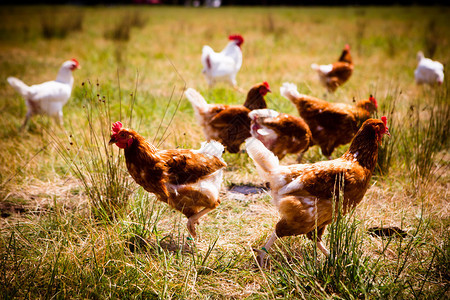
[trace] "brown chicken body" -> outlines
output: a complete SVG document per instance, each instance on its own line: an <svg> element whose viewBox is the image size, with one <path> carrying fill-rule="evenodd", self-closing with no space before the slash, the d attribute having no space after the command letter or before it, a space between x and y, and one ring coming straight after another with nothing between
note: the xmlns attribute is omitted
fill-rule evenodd
<svg viewBox="0 0 450 300"><path fill-rule="evenodd" d="M251 121L248 115L249 112L255 109L260 109L268 107L263 97L270 91L267 82L255 85L248 93L245 103L240 105L208 104L202 96L195 90L191 88L187 89L185 93L188 99L191 103L194 109L197 121L203 129L205 136L207 140L216 140L223 144L228 152L233 153L239 152L240 146L250 136L250 125Z"/></svg>
<svg viewBox="0 0 450 300"><path fill-rule="evenodd" d="M352 58L350 54L350 49L349 45L346 45L342 52L342 53L338 60L332 64L326 65L322 65L312 64L311 67L318 72L319 78L322 84L326 87L329 92L333 92L340 86L346 82L351 76L354 68Z"/></svg>
<svg viewBox="0 0 450 300"><path fill-rule="evenodd" d="M280 166L277 158L258 141L252 138L246 141L247 151L254 161L258 171L262 178L270 183L272 198L282 217L277 224L274 232L262 250L258 250L258 262L262 264L267 251L278 237L306 234L311 240L317 228L317 247L326 255L330 254L322 243L321 238L326 226L331 223L334 209L333 203L337 204L339 200L335 195L339 195L339 188L342 187L343 193L343 201L342 205L344 213L357 205L362 199L368 187L378 156L378 150L383 134L390 134L386 125L386 118L382 116L382 121L373 119L367 120L355 136L347 152L340 158L328 161L323 161L312 164L301 164L286 166Z"/></svg>
<svg viewBox="0 0 450 300"><path fill-rule="evenodd" d="M220 204L219 193L223 174L222 170L226 165L221 158L223 147L220 143L214 141L203 144L201 149L197 150L178 149L168 150L159 150L134 131L129 129L123 128L119 121L113 125L113 132L109 144L115 143L118 147L124 149L127 168L133 179L147 191L156 195L159 200L167 203L172 207L181 212L188 218L187 226L190 233L194 238L196 237L195 224L198 224L198 219L216 207Z"/></svg>
<svg viewBox="0 0 450 300"><path fill-rule="evenodd" d="M309 147L312 137L311 132L307 124L302 118L282 113L279 113L270 109L258 109L248 113L252 121L251 126L251 135L259 140L264 144L266 148L273 152L280 160L288 153L301 153L298 160L301 160L302 155Z"/></svg>
<svg viewBox="0 0 450 300"><path fill-rule="evenodd" d="M351 105L342 103L332 103L307 95L299 94L295 85L288 83L284 83L280 90L282 95L291 101L296 107L300 115L308 125L312 134L313 144L319 145L323 155L330 159L332 153L336 147L349 143L364 121L370 118L371 114L377 110L377 100L371 96L367 99L358 101L355 105Z"/></svg>

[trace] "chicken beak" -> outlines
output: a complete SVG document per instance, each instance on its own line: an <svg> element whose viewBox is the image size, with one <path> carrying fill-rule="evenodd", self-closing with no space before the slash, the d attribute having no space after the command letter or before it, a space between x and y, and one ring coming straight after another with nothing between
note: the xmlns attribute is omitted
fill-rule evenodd
<svg viewBox="0 0 450 300"><path fill-rule="evenodd" d="M109 140L108 145L111 145L116 143L117 142L114 137L111 137L110 142Z"/></svg>

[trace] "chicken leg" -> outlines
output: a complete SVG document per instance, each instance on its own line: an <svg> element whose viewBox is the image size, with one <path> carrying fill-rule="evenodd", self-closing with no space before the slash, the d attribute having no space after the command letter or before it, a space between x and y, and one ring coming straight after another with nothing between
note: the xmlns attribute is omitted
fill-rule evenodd
<svg viewBox="0 0 450 300"><path fill-rule="evenodd" d="M328 249L322 244L322 241L318 240L316 242L316 246L320 249L325 256L329 257L330 253Z"/></svg>
<svg viewBox="0 0 450 300"><path fill-rule="evenodd" d="M312 232L307 233L307 237L312 241L315 241L316 243L317 248L326 256L328 257L330 254L329 250L326 248L322 242L322 236L325 230L326 226L320 226L322 227L318 227L316 230L310 231Z"/></svg>
<svg viewBox="0 0 450 300"><path fill-rule="evenodd" d="M257 249L253 249L257 254L257 260L258 264L262 267L265 267L264 260L265 256L267 255L268 251L271 247L278 237L275 232L275 230L267 241L265 245L261 250ZM326 256L329 257L330 253L328 249L324 246L321 240L317 240L316 243L317 248Z"/></svg>
<svg viewBox="0 0 450 300"><path fill-rule="evenodd" d="M187 228L192 237L195 239L197 235L196 233L195 226L197 224L199 224L198 220L204 215L214 209L210 208L204 208L204 209L188 218L187 224Z"/></svg>
<svg viewBox="0 0 450 300"><path fill-rule="evenodd" d="M268 251L278 237L277 236L275 230L267 241L265 245L261 250L257 249L253 249L257 254L257 261L259 265L259 266L264 267L264 257L267 255Z"/></svg>

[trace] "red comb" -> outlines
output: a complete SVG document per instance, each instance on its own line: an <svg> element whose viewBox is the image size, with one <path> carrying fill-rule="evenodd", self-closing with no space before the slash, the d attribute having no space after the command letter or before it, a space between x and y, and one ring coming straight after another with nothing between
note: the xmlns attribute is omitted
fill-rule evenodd
<svg viewBox="0 0 450 300"><path fill-rule="evenodd" d="M384 124L385 128L384 132L381 133L386 134L389 136L390 136L390 134L389 129L387 125L387 120L386 116L382 116L381 119L381 120Z"/></svg>
<svg viewBox="0 0 450 300"><path fill-rule="evenodd" d="M377 100L371 95L370 94L369 100L374 104L376 108L378 107Z"/></svg>
<svg viewBox="0 0 450 300"><path fill-rule="evenodd" d="M76 64L77 68L79 66L79 62L74 58L72 58L71 61L72 61Z"/></svg>
<svg viewBox="0 0 450 300"><path fill-rule="evenodd" d="M350 48L349 44L346 44L345 47L346 50L350 50Z"/></svg>
<svg viewBox="0 0 450 300"><path fill-rule="evenodd" d="M235 40L237 41L237 45L240 46L244 41L243 37L240 35L229 35L229 40Z"/></svg>
<svg viewBox="0 0 450 300"><path fill-rule="evenodd" d="M262 84L268 89L270 89L269 85L267 81L264 81Z"/></svg>
<svg viewBox="0 0 450 300"><path fill-rule="evenodd" d="M121 130L122 126L122 123L120 121L116 121L118 122L113 123L112 127L112 131L115 133L117 133Z"/></svg>

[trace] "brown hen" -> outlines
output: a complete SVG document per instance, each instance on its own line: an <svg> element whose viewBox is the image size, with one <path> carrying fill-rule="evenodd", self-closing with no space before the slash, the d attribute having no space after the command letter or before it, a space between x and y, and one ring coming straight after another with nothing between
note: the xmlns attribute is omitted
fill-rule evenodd
<svg viewBox="0 0 450 300"><path fill-rule="evenodd" d="M370 118L371 114L377 110L378 105L376 99L371 95L369 99L357 101L355 105L351 105L343 103L332 103L310 96L298 93L297 88L293 83L284 83L280 89L280 93L295 105L300 115L308 125L312 134L313 143L319 145L323 155L330 159L332 153L336 147L349 143L364 121Z"/></svg>
<svg viewBox="0 0 450 300"><path fill-rule="evenodd" d="M159 200L167 203L175 209L181 212L188 218L187 227L192 237L196 237L195 226L200 218L215 208L220 204L219 193L223 175L223 169L226 165L221 156L224 149L222 145L215 141L204 143L199 150L182 149L160 150L146 140L136 132L130 129L123 128L120 122L113 123L111 138L108 144L115 144L124 150L127 168L133 179L147 191L156 195Z"/></svg>
<svg viewBox="0 0 450 300"><path fill-rule="evenodd" d="M328 92L333 92L340 86L346 82L351 76L354 68L352 58L350 54L350 46L347 44L343 50L338 60L332 64L324 65L312 64L310 67L318 72L319 78L322 84L327 88Z"/></svg>
<svg viewBox="0 0 450 300"><path fill-rule="evenodd" d="M250 136L250 125L251 121L248 115L249 112L255 109L261 109L267 107L264 97L270 90L269 86L267 82L263 82L252 87L248 93L245 103L240 105L208 104L202 96L202 95L192 88L187 89L185 93L186 97L191 103L194 109L197 121L203 129L205 136L207 140L216 140L223 144L228 152L233 153L239 152L240 146Z"/></svg>
<svg viewBox="0 0 450 300"><path fill-rule="evenodd" d="M322 243L321 238L327 225L332 222L333 214L339 201L339 190L343 191L343 200L342 205L344 213L356 206L362 199L369 185L370 180L377 161L378 149L384 134L390 135L386 123L386 118L382 116L382 120L370 119L364 122L361 128L355 136L347 152L337 159L328 161L323 161L312 164L300 164L285 166L279 165L278 158L271 153L259 140L252 138L246 139L246 148L249 155L253 160L261 177L270 184L273 201L281 215L273 233L266 243L262 250L257 250L259 264L263 266L263 260L267 252L277 238L306 234L311 240L317 229L317 247L326 255L330 254Z"/></svg>
<svg viewBox="0 0 450 300"><path fill-rule="evenodd" d="M251 135L259 140L281 160L286 154L290 153L294 154L299 153L298 161L300 161L304 153L309 147L312 137L309 127L302 118L283 113L279 113L270 109L258 109L250 112L249 115L252 121L251 126Z"/></svg>

